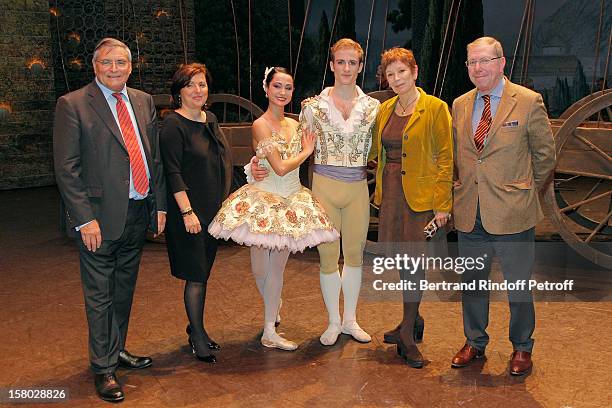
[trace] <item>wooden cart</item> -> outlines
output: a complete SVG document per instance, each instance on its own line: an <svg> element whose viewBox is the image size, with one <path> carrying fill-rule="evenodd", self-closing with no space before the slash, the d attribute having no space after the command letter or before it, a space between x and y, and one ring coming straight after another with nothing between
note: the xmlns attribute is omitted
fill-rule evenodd
<svg viewBox="0 0 612 408"><path fill-rule="evenodd" d="M555 137L557 160L554 183L550 185L545 194L545 203L552 221L564 241L580 254L595 264L612 269L612 121L612 91L608 90L594 93L576 102L558 119L551 121Z"/></svg>

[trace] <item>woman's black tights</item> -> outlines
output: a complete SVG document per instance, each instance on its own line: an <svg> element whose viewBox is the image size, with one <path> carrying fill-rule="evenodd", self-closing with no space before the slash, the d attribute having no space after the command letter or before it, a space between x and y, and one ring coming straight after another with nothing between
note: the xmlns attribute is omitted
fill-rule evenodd
<svg viewBox="0 0 612 408"><path fill-rule="evenodd" d="M184 302L187 315L191 329L191 339L195 346L196 350L206 351L207 343L211 341L204 327L204 313L206 293L207 283L203 282L186 281L184 292Z"/></svg>

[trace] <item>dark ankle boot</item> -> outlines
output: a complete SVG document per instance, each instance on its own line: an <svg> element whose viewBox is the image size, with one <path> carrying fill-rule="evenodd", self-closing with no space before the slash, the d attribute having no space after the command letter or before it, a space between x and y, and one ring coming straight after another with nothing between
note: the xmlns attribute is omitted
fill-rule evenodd
<svg viewBox="0 0 612 408"><path fill-rule="evenodd" d="M391 344L397 344L397 341L399 336L399 332L401 328L401 323L400 323L393 329L384 333L383 335L384 341L384 343Z"/></svg>
<svg viewBox="0 0 612 408"><path fill-rule="evenodd" d="M424 367L424 359L417 346L414 344L406 346L400 338L397 345L397 351L400 356L404 359L406 363L413 368L417 368L418 369Z"/></svg>

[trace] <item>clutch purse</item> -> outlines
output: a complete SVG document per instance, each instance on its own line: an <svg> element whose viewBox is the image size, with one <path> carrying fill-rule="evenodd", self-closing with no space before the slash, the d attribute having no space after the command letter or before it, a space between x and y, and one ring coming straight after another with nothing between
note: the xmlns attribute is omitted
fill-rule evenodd
<svg viewBox="0 0 612 408"><path fill-rule="evenodd" d="M436 223L434 218L424 227L423 231L425 238L428 241L432 239L435 235L439 228Z"/></svg>

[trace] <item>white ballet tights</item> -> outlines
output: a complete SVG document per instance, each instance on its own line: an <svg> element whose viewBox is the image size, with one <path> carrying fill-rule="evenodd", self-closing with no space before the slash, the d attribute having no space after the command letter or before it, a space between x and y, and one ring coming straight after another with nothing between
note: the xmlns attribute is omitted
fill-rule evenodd
<svg viewBox="0 0 612 408"><path fill-rule="evenodd" d="M320 341L323 345L330 346L335 343L340 333L351 335L355 340L365 343L371 341L371 336L362 329L356 321L356 308L361 285L362 267L353 267L344 265L341 277L338 270L330 274L326 274L320 273L320 281L322 293L329 317L329 323L328 327L320 337ZM339 303L339 297L341 289L344 295L344 311L342 324L340 324Z"/></svg>
<svg viewBox="0 0 612 408"><path fill-rule="evenodd" d="M339 300L342 282L338 269L332 273L328 274L320 273L320 285L325 305L328 312L329 325L335 325L339 327L341 323L339 308Z"/></svg>
<svg viewBox="0 0 612 408"><path fill-rule="evenodd" d="M340 325L339 300L341 289L344 295L344 304L343 323L348 323L356 321L356 309L361 285L362 273L362 266L354 267L344 265L341 277L339 271L335 271L330 274L320 274L320 281L322 293L327 310L330 324Z"/></svg>
<svg viewBox="0 0 612 408"><path fill-rule="evenodd" d="M283 275L287 260L289 255L289 251L279 251L266 249L253 246L250 249L252 271L259 291L263 298L264 302L264 336L269 335L276 334L275 325L282 292L283 282Z"/></svg>
<svg viewBox="0 0 612 408"><path fill-rule="evenodd" d="M342 290L344 297L344 303L343 324L347 324L356 321L356 309L359 296L362 278L362 266L352 267L344 264L342 274Z"/></svg>

